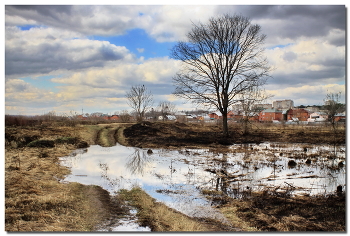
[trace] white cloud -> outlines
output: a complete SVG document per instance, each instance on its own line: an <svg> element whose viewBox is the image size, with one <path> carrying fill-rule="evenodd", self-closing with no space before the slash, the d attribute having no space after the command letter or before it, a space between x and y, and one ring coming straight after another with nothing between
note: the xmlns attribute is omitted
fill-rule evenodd
<svg viewBox="0 0 350 236"><path fill-rule="evenodd" d="M56 106L58 102L58 98L55 93L49 90L41 89L37 88L26 82L20 79L14 79L6 81L5 86L5 102L6 100L5 109L6 113L10 112L13 114L20 114L21 112L25 112L25 114L40 114L43 109L47 109Z"/></svg>
<svg viewBox="0 0 350 236"><path fill-rule="evenodd" d="M337 9L342 7L294 6L199 6L184 5L146 6L137 5L127 6L116 5L112 6L32 6L5 6L6 110L14 113L26 111L39 113L53 109L63 112L76 109L80 111L82 106L88 107L92 112L102 108L109 110L128 109L124 97L125 91L133 85L144 84L152 90L157 100L169 100L184 108L192 108L190 101L184 104L170 95L173 90L170 80L179 68L179 63L166 57L145 60L143 57L137 58L127 48L104 41L90 40L89 36L117 36L123 34L128 30L137 28L142 29L159 42L184 40L193 23L200 21L205 23L209 17L224 13L241 13L251 17L252 21L261 25L263 33L267 34L266 51L267 58L276 69L272 73L274 78L268 81L267 89L276 95L276 99L294 99L296 103L309 104L322 102L327 90L345 91L345 44L345 18L342 12ZM62 84L53 91L38 88L18 78L44 75L57 75L52 81ZM22 31L18 26L32 25L36 27ZM142 54L145 49L138 47L137 51Z"/></svg>
<svg viewBox="0 0 350 236"><path fill-rule="evenodd" d="M105 41L91 40L84 38L74 38L81 35L74 35L70 32L66 31L55 30L52 28L33 28L27 31L23 31L16 27L6 27L6 42L5 46L6 56L6 75L17 75L44 74L59 70L75 70L93 67L103 67L109 61L135 61L134 55L129 52L124 46L117 46Z"/></svg>
<svg viewBox="0 0 350 236"><path fill-rule="evenodd" d="M342 102L345 102L345 85L333 84L329 84L325 85L314 85L292 86L288 87L268 86L266 90L267 93L274 95L273 100L289 99L293 100L295 105L323 105L323 100L326 96L326 94L331 93L335 93L340 92L343 94L342 98Z"/></svg>
<svg viewBox="0 0 350 236"><path fill-rule="evenodd" d="M51 79L52 82L62 84L56 87L57 92L53 92L49 90L39 89L28 83L19 79L12 79L7 81L6 86L6 112L12 112L16 114L20 111L16 111L11 107L20 106L34 107L39 105L41 110L54 110L59 113L66 113L72 110L80 111L83 106L86 112L91 112L99 110L102 112L110 112L120 110L129 109L125 99L125 92L130 89L132 85L145 84L151 91L154 95L156 105L161 98L163 100L174 91L170 84L172 77L178 68L178 62L167 57L145 60L142 64L131 63L109 64L102 68L91 68L84 70L72 72L67 76L62 76ZM39 109L28 112L28 114L38 112Z"/></svg>
<svg viewBox="0 0 350 236"><path fill-rule="evenodd" d="M345 81L345 47L343 46L338 47L321 40L303 40L288 46L280 48L281 47L266 50L266 55L269 62L275 69L272 73L273 79L269 82L283 85L298 84L311 84L313 85L323 83L332 83Z"/></svg>
<svg viewBox="0 0 350 236"><path fill-rule="evenodd" d="M143 48L137 48L137 50L139 53L143 53L145 49Z"/></svg>
<svg viewBox="0 0 350 236"><path fill-rule="evenodd" d="M91 87L108 88L126 87L129 86L144 82L148 82L150 84L162 84L171 82L171 77L175 74L179 67L179 63L176 61L165 57L163 58L157 58L146 60L142 63L138 64L134 63L128 63L110 64L102 68L91 68L88 70L73 72L70 76L56 78L52 79L53 82L73 85L75 86L86 85Z"/></svg>

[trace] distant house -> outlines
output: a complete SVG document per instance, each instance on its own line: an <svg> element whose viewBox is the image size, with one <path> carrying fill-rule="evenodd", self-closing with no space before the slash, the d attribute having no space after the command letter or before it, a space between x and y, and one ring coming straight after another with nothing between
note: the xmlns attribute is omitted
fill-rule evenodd
<svg viewBox="0 0 350 236"><path fill-rule="evenodd" d="M216 111L218 112L213 112L208 114L208 116L209 116L211 120L217 119L221 119L222 117L222 116L221 112L220 112Z"/></svg>
<svg viewBox="0 0 350 236"><path fill-rule="evenodd" d="M228 114L228 119L231 120L238 122L242 120L243 119L243 115L242 112L238 111L229 111Z"/></svg>
<svg viewBox="0 0 350 236"><path fill-rule="evenodd" d="M238 112L229 111L227 114L227 119L231 120L235 118L236 114L238 114Z"/></svg>
<svg viewBox="0 0 350 236"><path fill-rule="evenodd" d="M196 116L189 114L185 116L186 120L189 121L196 119Z"/></svg>
<svg viewBox="0 0 350 236"><path fill-rule="evenodd" d="M294 107L294 102L291 100L281 100L277 101L274 101L272 105L274 107L272 108L279 109L289 109Z"/></svg>
<svg viewBox="0 0 350 236"><path fill-rule="evenodd" d="M119 120L119 116L117 115L113 115L109 117L109 120Z"/></svg>
<svg viewBox="0 0 350 236"><path fill-rule="evenodd" d="M265 109L272 109L273 108L272 104L255 104L254 107L256 109L264 110Z"/></svg>
<svg viewBox="0 0 350 236"><path fill-rule="evenodd" d="M259 121L264 122L271 122L275 120L279 121L283 120L283 118L282 111L277 109L273 109L275 108L271 109L266 109L260 112L259 115Z"/></svg>
<svg viewBox="0 0 350 236"><path fill-rule="evenodd" d="M198 120L205 121L207 121L211 119L209 115L205 114L200 115L198 116Z"/></svg>
<svg viewBox="0 0 350 236"><path fill-rule="evenodd" d="M346 118L346 114L344 113L339 113L335 115L334 118L335 122L345 122Z"/></svg>
<svg viewBox="0 0 350 236"><path fill-rule="evenodd" d="M100 117L105 120L109 120L109 116L106 114L104 114Z"/></svg>
<svg viewBox="0 0 350 236"><path fill-rule="evenodd" d="M328 116L327 115L326 113L322 112L313 112L313 114L312 112L307 120L309 122L322 122L327 121Z"/></svg>
<svg viewBox="0 0 350 236"><path fill-rule="evenodd" d="M287 120L294 120L303 121L307 121L309 117L309 112L307 110L299 108L300 109L289 109L287 113Z"/></svg>
<svg viewBox="0 0 350 236"><path fill-rule="evenodd" d="M259 120L259 113L253 112L252 112L248 114L248 119L249 121L253 121L258 122Z"/></svg>
<svg viewBox="0 0 350 236"><path fill-rule="evenodd" d="M176 121L177 119L175 115L165 115L163 116L158 116L158 120L167 121Z"/></svg>
<svg viewBox="0 0 350 236"><path fill-rule="evenodd" d="M81 120L87 120L87 116L85 115L78 115L77 118Z"/></svg>
<svg viewBox="0 0 350 236"><path fill-rule="evenodd" d="M177 120L176 116L172 115L168 115L166 116L167 120L176 121Z"/></svg>

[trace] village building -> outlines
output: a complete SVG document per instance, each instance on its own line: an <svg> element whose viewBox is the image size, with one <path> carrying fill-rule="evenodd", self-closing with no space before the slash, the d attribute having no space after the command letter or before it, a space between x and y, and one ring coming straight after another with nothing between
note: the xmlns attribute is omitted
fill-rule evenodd
<svg viewBox="0 0 350 236"><path fill-rule="evenodd" d="M291 100L277 100L279 101L274 101L272 105L273 108L276 109L290 109L294 107L294 102Z"/></svg>
<svg viewBox="0 0 350 236"><path fill-rule="evenodd" d="M273 105L271 104L255 104L254 107L254 109L262 110L267 109L272 109L273 107Z"/></svg>
<svg viewBox="0 0 350 236"><path fill-rule="evenodd" d="M320 111L319 107L315 106L311 106L304 108L309 111L311 113L319 112Z"/></svg>
<svg viewBox="0 0 350 236"><path fill-rule="evenodd" d="M260 112L259 115L259 121L262 122L270 122L275 120L276 121L282 121L283 119L283 117L282 110L277 109L273 108L274 109L266 109Z"/></svg>
<svg viewBox="0 0 350 236"><path fill-rule="evenodd" d="M306 110L301 108L299 109L289 109L287 113L287 120L302 121L307 121L309 117L309 112Z"/></svg>
<svg viewBox="0 0 350 236"><path fill-rule="evenodd" d="M345 112L343 113L339 113L334 116L334 121L337 122L345 122L346 120L346 116Z"/></svg>
<svg viewBox="0 0 350 236"><path fill-rule="evenodd" d="M83 120L87 120L88 117L85 115L79 115L78 114L77 119Z"/></svg>
<svg viewBox="0 0 350 236"><path fill-rule="evenodd" d="M252 113L248 113L248 119L249 121L258 122L259 120L259 113L255 112L250 112ZM246 116L244 115L243 117L245 118Z"/></svg>
<svg viewBox="0 0 350 236"><path fill-rule="evenodd" d="M119 116L117 115L113 115L109 117L109 120L119 120Z"/></svg>
<svg viewBox="0 0 350 236"><path fill-rule="evenodd" d="M217 112L213 112L208 114L208 116L209 116L211 120L218 119L222 118L222 114L218 111Z"/></svg>
<svg viewBox="0 0 350 236"><path fill-rule="evenodd" d="M327 121L328 117L326 113L322 112L314 112L312 113L311 113L307 121L310 122L323 122Z"/></svg>

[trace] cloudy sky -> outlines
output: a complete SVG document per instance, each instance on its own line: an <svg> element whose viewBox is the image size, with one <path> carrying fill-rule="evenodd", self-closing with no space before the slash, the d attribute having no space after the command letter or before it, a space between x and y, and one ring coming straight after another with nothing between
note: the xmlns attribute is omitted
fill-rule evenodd
<svg viewBox="0 0 350 236"><path fill-rule="evenodd" d="M111 114L117 111L130 110L126 102L125 93L134 85L144 84L154 94L155 106L161 101L170 101L176 104L178 110L196 108L189 102L185 103L172 95L175 89L172 83L172 79L181 64L170 57L170 50L178 40L186 40L186 34L196 22L206 22L208 18L228 13L235 13L250 17L253 23L261 24L263 33L267 35L265 54L271 66L275 68L265 90L275 97L271 100L292 99L295 105L322 105L326 94L330 92L342 92L343 103L345 99L345 53L346 7L342 5L239 5L93 5L60 5L56 6L34 5L27 6L17 5L5 5L5 114L40 115L54 110L57 114L83 113L101 112Z"/></svg>

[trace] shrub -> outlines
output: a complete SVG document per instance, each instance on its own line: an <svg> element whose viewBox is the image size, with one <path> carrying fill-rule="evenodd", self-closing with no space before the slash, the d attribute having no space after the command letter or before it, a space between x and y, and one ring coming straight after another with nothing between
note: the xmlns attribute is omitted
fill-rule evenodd
<svg viewBox="0 0 350 236"><path fill-rule="evenodd" d="M74 137L60 137L62 138L57 138L55 141L55 143L62 144L64 143L69 144L75 144L79 141L78 138Z"/></svg>
<svg viewBox="0 0 350 236"><path fill-rule="evenodd" d="M51 140L36 140L31 142L26 146L31 147L48 147L50 148L55 146L55 142Z"/></svg>

